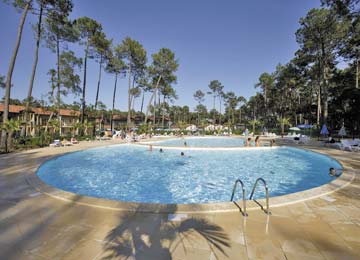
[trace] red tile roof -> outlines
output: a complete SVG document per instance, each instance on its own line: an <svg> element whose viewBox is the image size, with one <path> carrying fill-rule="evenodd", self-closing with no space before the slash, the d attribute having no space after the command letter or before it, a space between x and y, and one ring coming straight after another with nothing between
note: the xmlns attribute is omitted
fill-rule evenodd
<svg viewBox="0 0 360 260"><path fill-rule="evenodd" d="M113 116L113 120L123 120L127 119L127 115L115 114Z"/></svg>
<svg viewBox="0 0 360 260"><path fill-rule="evenodd" d="M80 116L80 112L79 111L64 109L60 109L60 115L65 116ZM12 113L19 113L25 110L25 106L11 105L9 107L9 112ZM43 108L31 108L31 111L36 114L45 115L50 115L51 113L52 112ZM0 102L0 112L3 112L4 110L4 104L1 104Z"/></svg>
<svg viewBox="0 0 360 260"><path fill-rule="evenodd" d="M24 110L24 107L22 106L14 105L10 105L9 108L9 112L12 113L19 113ZM0 102L0 112L3 112L4 110L4 104L1 104Z"/></svg>

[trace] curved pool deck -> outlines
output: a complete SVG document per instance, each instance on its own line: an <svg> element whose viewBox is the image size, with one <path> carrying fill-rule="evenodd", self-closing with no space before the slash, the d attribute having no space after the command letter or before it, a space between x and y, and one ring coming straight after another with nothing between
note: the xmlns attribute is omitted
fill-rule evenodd
<svg viewBox="0 0 360 260"><path fill-rule="evenodd" d="M0 155L0 255L2 259L217 259L360 259L360 182L359 178L360 162L360 154L326 148L316 145L300 147L329 155L341 162L344 167L344 174L329 184L310 190L278 197L269 198L271 215L266 215L255 202L248 201L248 217L244 217L235 203L193 204L170 204L166 205L154 204L129 203L86 197L53 188L43 183L35 174L38 167L47 160L65 153L94 147L114 144L120 141L83 142L79 145L68 147L36 149L12 154ZM243 203L238 203L241 208Z"/></svg>

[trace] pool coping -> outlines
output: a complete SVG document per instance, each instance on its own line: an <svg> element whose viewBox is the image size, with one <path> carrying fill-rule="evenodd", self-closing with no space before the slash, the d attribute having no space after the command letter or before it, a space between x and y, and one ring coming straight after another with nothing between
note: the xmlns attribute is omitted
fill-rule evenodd
<svg viewBox="0 0 360 260"><path fill-rule="evenodd" d="M26 177L27 183L39 192L57 199L83 205L104 209L120 211L124 211L156 213L194 213L239 212L242 207L242 201L230 202L225 202L202 204L171 204L149 203L143 203L119 201L93 197L81 195L56 188L43 182L36 174L40 166L47 161L63 155L69 152L65 152L37 162L35 169L30 172ZM327 195L344 188L350 184L355 179L355 173L352 167L347 166L347 164L341 160L335 158L325 153L302 147L297 149L302 149L325 155L339 162L343 167L343 173L334 180L329 183L307 190L280 196L270 197L270 212L272 207L279 207L297 203L313 199ZM247 211L258 210L261 204L265 209L265 199L259 199L257 204L254 200L246 200ZM263 149L261 148L251 147L248 149ZM91 148L86 148L80 150L93 149ZM187 146L181 149L187 149Z"/></svg>

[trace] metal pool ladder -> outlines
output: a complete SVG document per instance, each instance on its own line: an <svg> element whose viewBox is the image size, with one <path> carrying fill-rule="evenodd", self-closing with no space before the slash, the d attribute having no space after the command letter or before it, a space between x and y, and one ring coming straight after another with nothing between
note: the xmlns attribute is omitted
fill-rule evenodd
<svg viewBox="0 0 360 260"><path fill-rule="evenodd" d="M268 187L266 181L262 178L258 178L255 183L252 190L251 194L249 198L251 200L253 196L258 183L260 181L264 184L265 188L266 198L266 210L263 211L267 212L265 213L269 215L272 213L269 210L269 196ZM254 200L263 210L263 206L254 199Z"/></svg>
<svg viewBox="0 0 360 260"><path fill-rule="evenodd" d="M239 179L238 178L235 182L232 193L231 200L232 202L234 197L234 196L237 186L238 183L240 183L242 188L243 206L243 214L246 218L247 215L246 210L246 203L245 188L243 182Z"/></svg>

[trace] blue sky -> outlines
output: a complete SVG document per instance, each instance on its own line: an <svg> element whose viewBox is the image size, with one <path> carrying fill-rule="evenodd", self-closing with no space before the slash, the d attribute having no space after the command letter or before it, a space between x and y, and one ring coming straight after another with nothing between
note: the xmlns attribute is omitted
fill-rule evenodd
<svg viewBox="0 0 360 260"><path fill-rule="evenodd" d="M192 111L196 104L193 95L196 90L208 91L209 81L217 79L224 85L224 91L232 91L247 98L256 93L255 85L261 73L273 71L278 63L286 63L291 59L298 48L295 38L295 32L299 27L299 20L312 8L320 8L320 0L263 0L241 1L235 0L221 1L209 0L193 1L187 0L177 1L159 0L147 1L143 0L123 1L112 0L100 1L74 0L73 18L87 16L101 23L104 31L114 44L119 44L127 35L139 41L147 51L149 63L153 54L163 47L171 49L179 60L178 81L174 86L179 97L175 102L176 105L188 105ZM33 60L35 44L34 36L30 25L36 23L36 17L29 15L27 19L13 77L12 98L22 99L26 97ZM6 75L16 36L20 15L11 7L0 1L0 75ZM40 51L38 69L35 81L33 94L37 99L45 95L49 90L47 71L56 65L55 55L44 46ZM87 93L87 103L94 103L97 82L98 66L93 60L88 63ZM102 79L99 99L111 108L114 79L112 75L104 73ZM119 80L116 109L127 110L127 80ZM70 46L79 57L83 57L82 47ZM210 96L206 96L205 104L211 109L212 100ZM80 97L68 96L66 102L79 101ZM134 103L137 109L140 105L140 98ZM0 90L0 96L4 96L4 90Z"/></svg>

